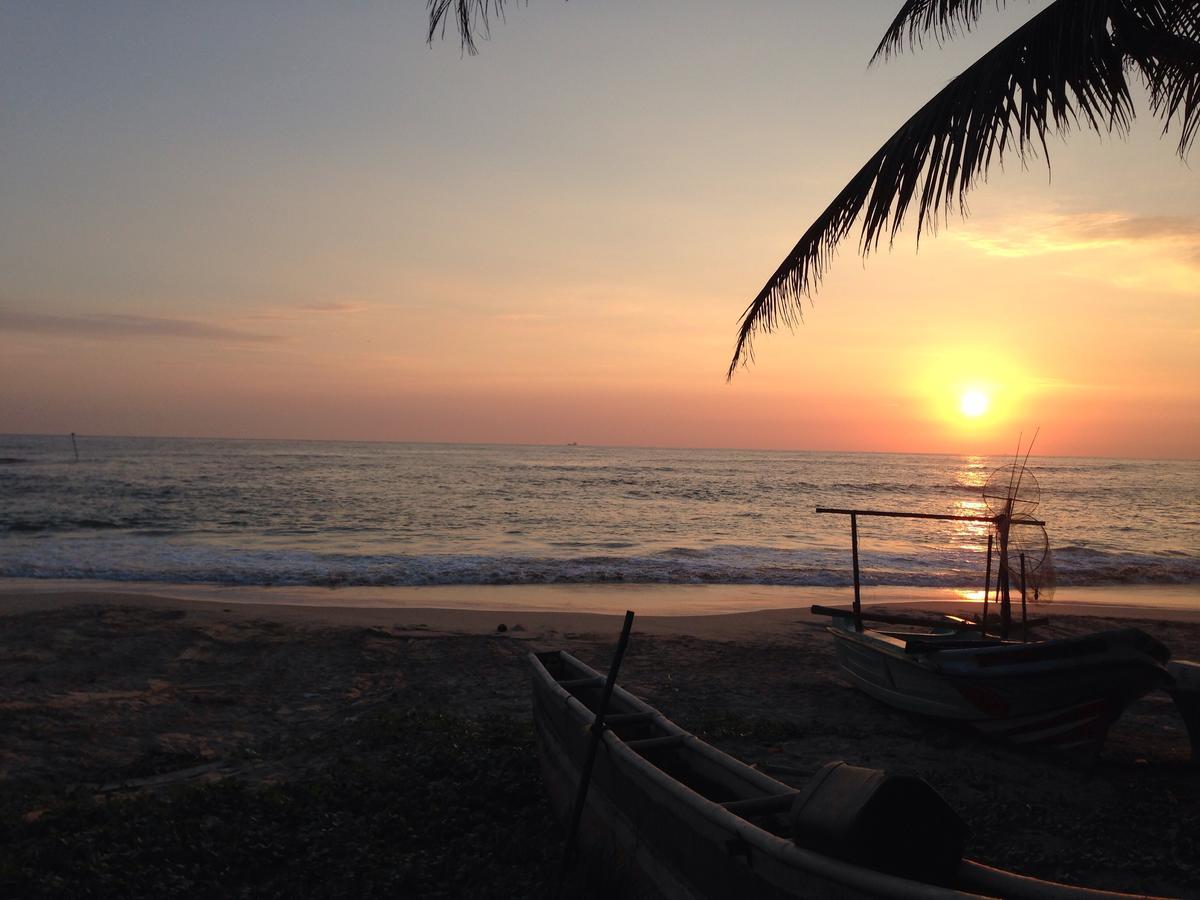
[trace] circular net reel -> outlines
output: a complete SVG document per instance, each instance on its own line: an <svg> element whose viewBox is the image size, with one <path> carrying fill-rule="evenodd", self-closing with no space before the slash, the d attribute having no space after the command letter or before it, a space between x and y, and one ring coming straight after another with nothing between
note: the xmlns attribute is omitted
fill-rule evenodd
<svg viewBox="0 0 1200 900"><path fill-rule="evenodd" d="M1030 524L1034 518L1027 514L1014 515L1010 523L1008 542L1008 565L1010 589L1014 592L1019 592L1022 582L1022 559L1024 563L1024 581L1026 602L1034 606L1050 602L1053 598L1055 583L1053 560L1047 531L1043 525Z"/></svg>
<svg viewBox="0 0 1200 900"><path fill-rule="evenodd" d="M988 478L983 489L983 497L985 504L993 516L1009 515L1015 518L1019 516L1030 516L1040 503L1041 495L1040 487L1034 475L1021 464L1012 464L996 469Z"/></svg>

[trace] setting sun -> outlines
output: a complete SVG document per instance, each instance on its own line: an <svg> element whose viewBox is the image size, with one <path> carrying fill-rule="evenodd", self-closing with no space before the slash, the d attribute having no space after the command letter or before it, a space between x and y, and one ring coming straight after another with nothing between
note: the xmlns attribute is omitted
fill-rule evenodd
<svg viewBox="0 0 1200 900"><path fill-rule="evenodd" d="M969 417L979 417L987 411L990 402L987 394L977 389L971 389L963 392L960 402L960 409L963 414Z"/></svg>

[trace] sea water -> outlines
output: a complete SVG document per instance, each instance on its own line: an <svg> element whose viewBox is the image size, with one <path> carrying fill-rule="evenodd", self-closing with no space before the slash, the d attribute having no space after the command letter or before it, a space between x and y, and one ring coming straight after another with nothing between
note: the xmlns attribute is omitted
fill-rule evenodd
<svg viewBox="0 0 1200 900"><path fill-rule="evenodd" d="M965 514L983 514L982 487L990 473L1011 459L971 456L632 448L79 437L77 461L70 436L0 436L0 578L76 579L258 585L375 585L660 583L842 586L850 583L848 518L814 513L817 506ZM1197 462L1080 458L1033 458L1028 463L1042 495L1034 515L1046 522L1058 585L1161 584L1200 585L1200 466ZM859 519L863 580L865 584L961 588L981 586L989 530L984 523Z"/></svg>

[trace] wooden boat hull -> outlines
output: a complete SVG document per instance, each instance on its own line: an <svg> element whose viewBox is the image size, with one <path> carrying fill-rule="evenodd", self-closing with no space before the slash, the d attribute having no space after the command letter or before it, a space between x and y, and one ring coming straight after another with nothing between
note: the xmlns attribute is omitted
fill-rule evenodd
<svg viewBox="0 0 1200 900"><path fill-rule="evenodd" d="M1000 644L981 641L975 646L913 652L904 639L868 629L860 633L844 626L831 628L840 667L852 684L879 700L906 711L967 722L982 733L1014 743L1089 757L1097 754L1111 725L1129 704L1157 686L1171 683L1165 669L1166 649L1136 628L1032 644Z"/></svg>
<svg viewBox="0 0 1200 900"><path fill-rule="evenodd" d="M915 884L916 893L882 893L853 886L853 867L828 859L830 872L812 871L788 863L788 858L804 851L724 811L717 805L689 792L640 755L626 747L612 732L605 732L592 774L587 801L581 820L581 844L620 895L634 897L701 898L750 896L764 898L810 897L815 898L891 896L952 897L963 894ZM567 822L578 784L580 762L585 756L592 714L575 697L563 697L535 665L534 682L534 717L544 780L556 817ZM771 785L772 791L786 791L786 787L776 782ZM873 873L879 879L901 881ZM627 700L615 694L614 701Z"/></svg>
<svg viewBox="0 0 1200 900"><path fill-rule="evenodd" d="M937 898L988 896L1060 898L1093 898L1121 896L1031 879L964 861L952 886L923 883L850 863L803 847L761 824L728 811L722 803L776 798L796 792L759 771L736 761L681 729L618 686L608 707L613 724L602 736L582 817L580 843L606 882L606 891L619 896L683 898L837 898L870 897ZM604 680L567 653L531 655L533 710L540 758L552 808L561 821L568 821L587 748L594 713L576 694L592 702L591 696L571 682Z"/></svg>

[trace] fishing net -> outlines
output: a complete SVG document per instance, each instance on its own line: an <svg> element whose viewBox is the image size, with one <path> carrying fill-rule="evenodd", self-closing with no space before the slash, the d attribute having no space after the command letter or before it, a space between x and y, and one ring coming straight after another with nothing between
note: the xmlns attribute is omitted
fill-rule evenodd
<svg viewBox="0 0 1200 900"><path fill-rule="evenodd" d="M983 489L983 498L986 506L993 515L1030 516L1040 503L1041 495L1040 487L1036 478L1023 464L1013 464L996 469L988 478Z"/></svg>
<svg viewBox="0 0 1200 900"><path fill-rule="evenodd" d="M1042 524L1033 524L1033 517L1026 514L1012 517L1008 541L1008 564L1010 583L1013 589L1019 590L1024 579L1026 602L1036 604L1051 602L1054 590L1054 570L1051 550L1047 531Z"/></svg>
<svg viewBox="0 0 1200 900"><path fill-rule="evenodd" d="M1056 578L1048 534L1044 526L1033 515L1041 501L1041 490L1036 478L1021 462L997 468L988 478L983 489L983 499L988 510L995 516L1008 516L1007 571L1010 590L1018 599L1023 583L1026 604L1041 605L1051 602L1054 594Z"/></svg>
<svg viewBox="0 0 1200 900"><path fill-rule="evenodd" d="M1052 602L1055 593L1056 579L1052 553L1048 550L1043 562L1032 576L1027 575L1026 592L1027 601L1036 606Z"/></svg>

